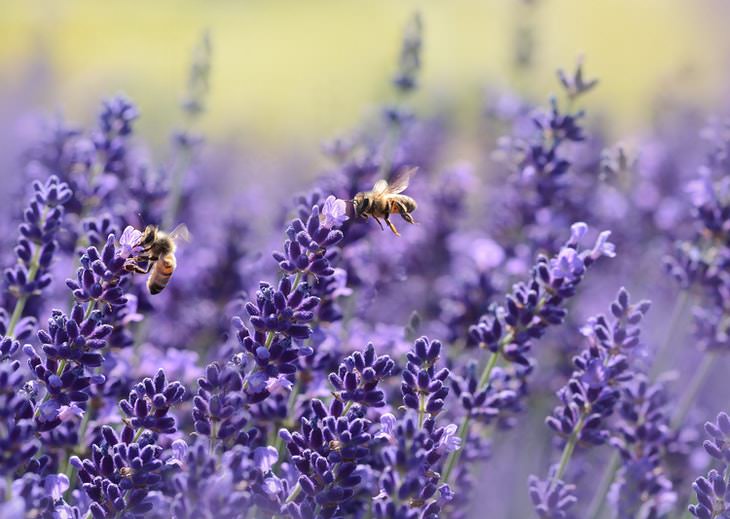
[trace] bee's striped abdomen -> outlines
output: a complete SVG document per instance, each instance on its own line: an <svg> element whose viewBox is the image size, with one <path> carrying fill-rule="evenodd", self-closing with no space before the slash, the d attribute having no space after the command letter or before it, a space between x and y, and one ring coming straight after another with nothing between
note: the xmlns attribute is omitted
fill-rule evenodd
<svg viewBox="0 0 730 519"><path fill-rule="evenodd" d="M163 290L167 285L176 267L176 260L174 254L168 254L160 259L156 262L148 279L147 285L150 293L153 295L157 294Z"/></svg>

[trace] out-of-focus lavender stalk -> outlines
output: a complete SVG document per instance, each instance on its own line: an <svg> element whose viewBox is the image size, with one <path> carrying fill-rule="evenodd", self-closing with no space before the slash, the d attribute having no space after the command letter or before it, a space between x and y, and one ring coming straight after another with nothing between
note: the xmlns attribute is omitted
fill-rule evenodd
<svg viewBox="0 0 730 519"><path fill-rule="evenodd" d="M396 101L385 109L385 115L387 122L387 129L382 151L382 159L380 171L381 175L389 175L393 160L393 156L397 142L403 126L413 117L403 106L404 99L418 88L418 77L421 67L421 59L423 36L423 23L420 13L415 12L405 27L397 71L393 78L392 82L395 88Z"/></svg>
<svg viewBox="0 0 730 519"><path fill-rule="evenodd" d="M568 509L575 504L576 499L572 494L572 485L566 485L563 477L579 442L591 446L604 444L610 438L610 427L607 422L619 400L619 389L631 382L634 376L629 359L640 344L638 327L650 305L647 300L631 305L627 290L621 288L616 299L611 305L612 323L603 315L590 320L584 331L589 341L589 347L573 360L575 369L568 382L558 393L561 403L545 422L566 441L557 467L551 468L547 481L542 481L531 475L530 482L530 494L536 510L541 517L554 518L565 517Z"/></svg>
<svg viewBox="0 0 730 519"><path fill-rule="evenodd" d="M205 31L193 51L191 63L188 76L187 87L181 106L184 116L183 128L175 139L175 159L172 166L170 185L170 193L167 201L168 205L162 221L162 229L171 229L175 224L175 220L178 216L179 206L183 190L184 176L193 157L196 137L190 134L192 126L205 113L206 99L210 88L209 83L212 55L212 46L209 32Z"/></svg>
<svg viewBox="0 0 730 519"><path fill-rule="evenodd" d="M606 231L600 234L593 249L578 252L578 244L588 230L584 223L576 223L571 228L571 236L557 255L550 259L541 256L532 270L531 280L527 283L517 284L508 296L505 307L495 308L470 330L472 337L482 347L490 350L490 354L479 380L477 393L486 390L490 384L493 371L501 357L509 363L530 366L528 355L533 340L541 337L549 326L560 324L567 313L564 307L566 300L575 295L577 287L582 280L587 268L603 255L610 257L615 256L614 247L608 240L610 232ZM449 478L461 455L461 451L456 451L449 456L441 479L448 484ZM459 435L463 443L468 436L472 413L467 413L459 426Z"/></svg>
<svg viewBox="0 0 730 519"><path fill-rule="evenodd" d="M15 251L18 258L18 266L6 270L5 276L10 292L15 296L16 301L5 331L6 337L14 337L17 326L23 316L24 309L30 297L39 295L52 281L48 272L57 245L55 235L61 225L64 212L63 205L73 196L67 184L59 182L57 177L51 176L45 184L37 181L33 183L33 197L28 208L24 211L24 222L19 226L20 236Z"/></svg>

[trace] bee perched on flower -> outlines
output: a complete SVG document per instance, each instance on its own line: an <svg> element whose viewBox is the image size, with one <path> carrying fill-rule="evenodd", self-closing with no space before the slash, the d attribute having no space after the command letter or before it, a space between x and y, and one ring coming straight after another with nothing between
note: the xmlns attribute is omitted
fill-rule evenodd
<svg viewBox="0 0 730 519"><path fill-rule="evenodd" d="M178 241L189 241L190 237L189 231L184 224L180 224L169 233L160 231L158 227L153 225L148 225L143 233L131 227L126 228L120 240L120 245L122 249L121 255L125 258L125 270L145 274L150 273L147 283L150 294L155 295L162 291L167 285L177 266L175 253Z"/></svg>

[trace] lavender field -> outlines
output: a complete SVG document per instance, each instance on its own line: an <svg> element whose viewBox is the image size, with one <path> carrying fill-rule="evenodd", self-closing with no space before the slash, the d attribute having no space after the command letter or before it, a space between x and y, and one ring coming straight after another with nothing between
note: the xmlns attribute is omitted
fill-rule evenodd
<svg viewBox="0 0 730 519"><path fill-rule="evenodd" d="M317 0L309 13L289 2L240 6L161 3L146 13L111 1L109 11L88 3L44 3L44 11L7 4L0 58L0 171L0 519L266 518L473 519L730 519L730 101L729 40L719 28L730 14L722 2L596 2L594 20L573 0L507 0L482 4L459 0L451 8L431 2L347 7ZM477 45L492 8L500 57ZM500 62L488 72L479 69L481 59Z"/></svg>

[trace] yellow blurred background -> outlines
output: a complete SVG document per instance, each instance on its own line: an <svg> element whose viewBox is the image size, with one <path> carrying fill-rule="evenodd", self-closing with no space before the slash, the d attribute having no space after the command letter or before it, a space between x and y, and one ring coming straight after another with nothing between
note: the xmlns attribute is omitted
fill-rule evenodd
<svg viewBox="0 0 730 519"><path fill-rule="evenodd" d="M96 113L99 99L122 91L137 102L144 116L140 122L141 132L154 141L161 130L179 122L178 102L182 94L191 50L205 29L210 30L213 44L212 89L203 129L213 138L244 140L276 149L294 146L315 151L319 141L354 126L389 96L389 80L393 72L403 27L413 10L422 12L425 33L422 87L413 103L426 114L442 103L456 110L466 128L475 127L481 112L485 85L494 84L514 88L540 99L557 90L554 69L572 66L578 53L585 53L588 77L601 77L601 87L587 98L588 107L611 111L617 131L640 129L656 94L665 90L707 104L717 102L725 89L730 39L722 26L728 11L718 14L721 2L666 0L371 0L157 0L146 2L123 0L0 1L0 94L5 102L19 95L31 107L48 111L61 110L70 120L86 122ZM517 74L512 64L517 28L526 24L534 29L536 66L526 75Z"/></svg>

